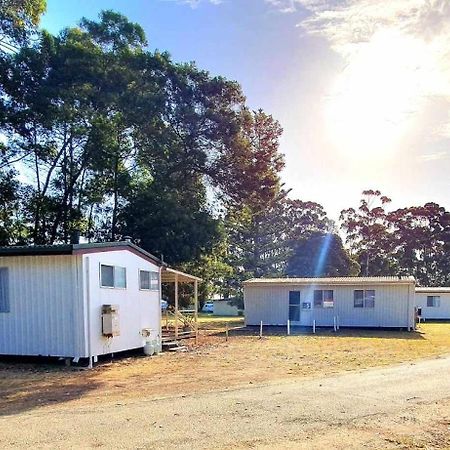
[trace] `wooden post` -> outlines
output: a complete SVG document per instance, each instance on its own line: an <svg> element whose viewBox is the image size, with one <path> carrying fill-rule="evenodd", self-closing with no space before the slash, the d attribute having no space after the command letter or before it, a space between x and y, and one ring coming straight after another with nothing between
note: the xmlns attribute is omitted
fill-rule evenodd
<svg viewBox="0 0 450 450"><path fill-rule="evenodd" d="M287 335L290 335L290 321L288 318L287 323Z"/></svg>
<svg viewBox="0 0 450 450"><path fill-rule="evenodd" d="M314 318L313 323L313 332L315 335L316 331L316 321Z"/></svg>
<svg viewBox="0 0 450 450"><path fill-rule="evenodd" d="M337 323L336 316L334 316L333 319L334 332L338 331L337 330Z"/></svg>
<svg viewBox="0 0 450 450"><path fill-rule="evenodd" d="M263 323L261 320L260 325L260 331L259 336L260 340L262 337Z"/></svg>
<svg viewBox="0 0 450 450"><path fill-rule="evenodd" d="M195 331L195 344L198 344L198 282L196 279L194 282L194 307L195 311L194 311Z"/></svg>
<svg viewBox="0 0 450 450"><path fill-rule="evenodd" d="M229 334L228 327L228 321L226 324L226 341L228 341Z"/></svg>
<svg viewBox="0 0 450 450"><path fill-rule="evenodd" d="M341 329L340 328L339 320L339 316L336 316L337 322L337 330Z"/></svg>
<svg viewBox="0 0 450 450"><path fill-rule="evenodd" d="M175 274L175 292L174 296L175 296L174 302L175 306L175 339L178 339L178 274Z"/></svg>

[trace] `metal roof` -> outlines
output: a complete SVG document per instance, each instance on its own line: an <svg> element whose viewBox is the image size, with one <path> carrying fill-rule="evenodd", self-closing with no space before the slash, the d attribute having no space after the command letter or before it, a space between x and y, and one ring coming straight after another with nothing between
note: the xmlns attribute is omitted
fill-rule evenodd
<svg viewBox="0 0 450 450"><path fill-rule="evenodd" d="M154 262L159 265L165 265L160 259L129 241L120 241L116 242L87 243L77 244L65 244L43 245L13 246L0 247L0 256L21 256L44 255L65 255L80 254L92 252L110 251L127 249L145 258L151 259Z"/></svg>
<svg viewBox="0 0 450 450"><path fill-rule="evenodd" d="M416 293L450 293L450 287L416 287Z"/></svg>
<svg viewBox="0 0 450 450"><path fill-rule="evenodd" d="M188 274L168 267L165 267L161 274L161 282L165 283L178 281L179 282L185 282L202 281L202 279L193 275Z"/></svg>
<svg viewBox="0 0 450 450"><path fill-rule="evenodd" d="M303 278L256 278L250 279L244 282L244 285L249 285L292 284L310 285L317 284L351 285L356 284L360 285L363 284L414 284L415 280L414 277L407 276L397 277L392 276L388 277L325 277Z"/></svg>

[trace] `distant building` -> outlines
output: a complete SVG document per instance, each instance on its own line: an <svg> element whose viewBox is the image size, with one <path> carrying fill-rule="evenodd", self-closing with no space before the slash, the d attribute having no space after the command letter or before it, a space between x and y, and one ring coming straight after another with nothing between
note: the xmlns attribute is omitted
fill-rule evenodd
<svg viewBox="0 0 450 450"><path fill-rule="evenodd" d="M450 319L450 287L417 287L415 290L416 293L415 298L415 304L420 310L421 317L425 319Z"/></svg>
<svg viewBox="0 0 450 450"><path fill-rule="evenodd" d="M342 277L340 278L268 278L252 279L244 282L244 302L245 320L247 325L259 325L261 321L266 325L286 325L288 320L294 326L312 326L314 320L318 327L322 326L331 327L336 320L341 327L391 327L413 329L415 325L415 280L411 277Z"/></svg>

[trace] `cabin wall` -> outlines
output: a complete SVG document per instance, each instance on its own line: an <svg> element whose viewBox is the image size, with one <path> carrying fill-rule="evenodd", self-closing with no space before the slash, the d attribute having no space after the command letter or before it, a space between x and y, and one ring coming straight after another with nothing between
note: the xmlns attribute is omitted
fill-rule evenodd
<svg viewBox="0 0 450 450"><path fill-rule="evenodd" d="M139 290L139 270L144 270L160 272L159 267L129 251L123 250L83 254L84 294L86 309L85 334L87 355L94 356L143 347L145 339L142 335L142 329L151 328L151 339L159 339L161 330L160 285L157 291ZM127 288L108 288L100 286L100 264L126 267ZM109 338L102 335L102 307L106 304L119 305L119 317L120 335Z"/></svg>
<svg viewBox="0 0 450 450"><path fill-rule="evenodd" d="M246 325L259 325L261 320L266 325L286 325L289 317L289 291L300 291L300 304L311 302L311 309L304 309L300 306L300 321L292 325L311 326L315 319L317 326L333 326L334 316L338 317L340 326L353 327L413 327L414 322L413 307L414 286L408 284L362 285L333 285L329 284L305 285L286 284L268 285L244 285L244 306ZM375 308L354 308L354 291L357 289L375 290ZM329 290L334 290L334 308L314 308L313 293L314 289Z"/></svg>
<svg viewBox="0 0 450 450"><path fill-rule="evenodd" d="M446 320L450 319L450 292L445 292L441 293L437 292L431 292L427 293L423 292L416 292L415 297L415 306L422 309L422 317L426 319L441 319ZM427 307L427 296L440 296L440 307Z"/></svg>
<svg viewBox="0 0 450 450"><path fill-rule="evenodd" d="M49 256L28 256L0 257L0 269L7 269L9 306L9 312L0 312L0 354L10 355L55 356L77 357L84 353L83 324L83 311L81 281L81 257L69 255Z"/></svg>

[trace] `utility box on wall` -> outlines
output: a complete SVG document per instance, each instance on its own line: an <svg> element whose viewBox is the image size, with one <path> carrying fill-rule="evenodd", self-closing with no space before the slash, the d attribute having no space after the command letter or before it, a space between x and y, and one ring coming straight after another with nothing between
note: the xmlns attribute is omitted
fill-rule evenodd
<svg viewBox="0 0 450 450"><path fill-rule="evenodd" d="M109 337L120 336L119 315L119 305L102 305L102 334Z"/></svg>

